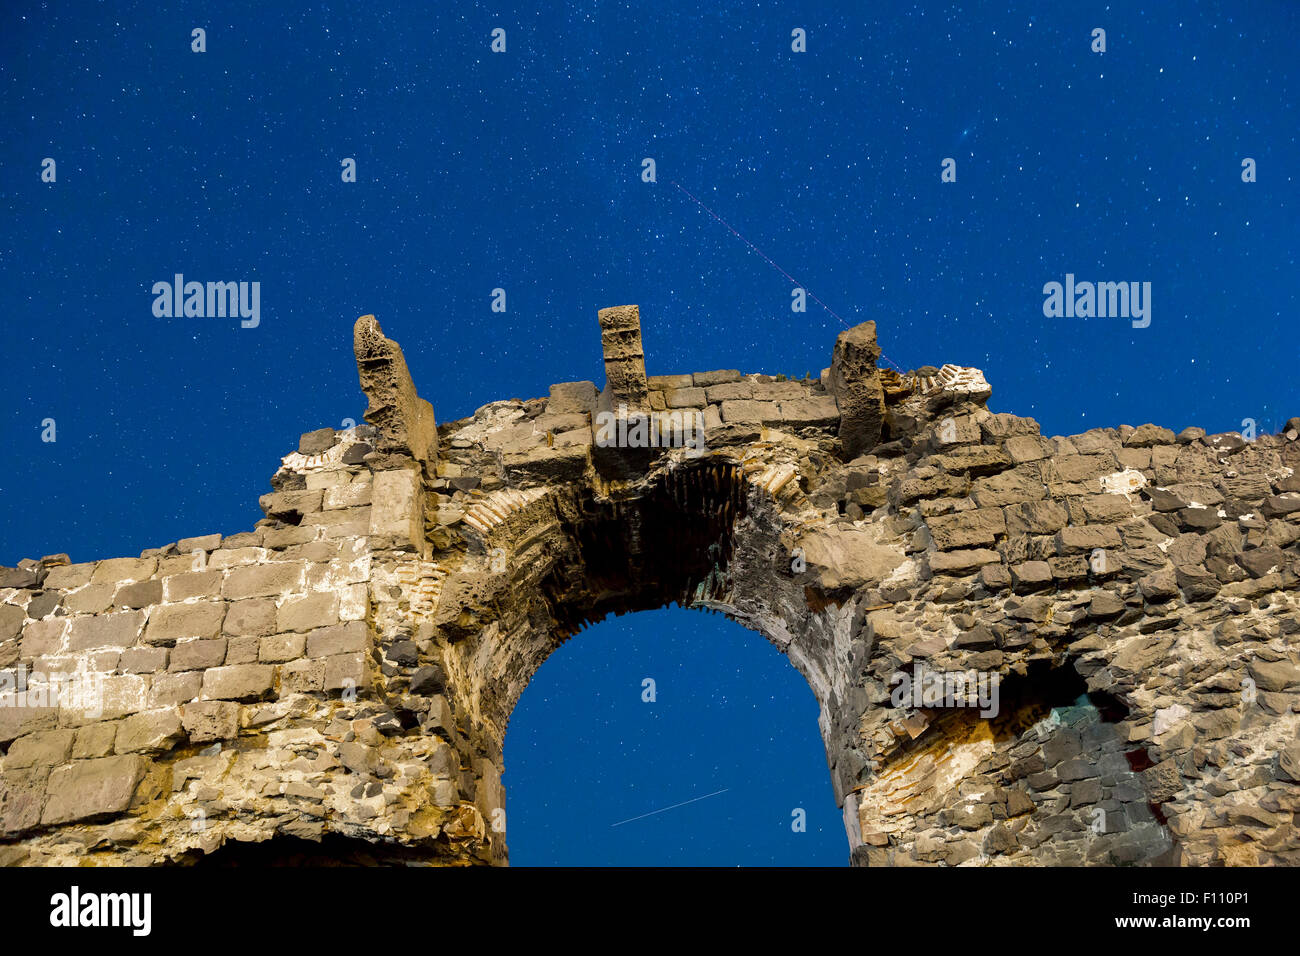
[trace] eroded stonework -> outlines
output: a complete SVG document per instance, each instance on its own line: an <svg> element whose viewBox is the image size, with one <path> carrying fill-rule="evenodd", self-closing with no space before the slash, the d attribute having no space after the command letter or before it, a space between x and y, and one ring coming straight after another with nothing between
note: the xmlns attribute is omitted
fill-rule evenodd
<svg viewBox="0 0 1300 956"><path fill-rule="evenodd" d="M607 382L553 385L548 398L487 404L468 419L439 425L412 383L401 351L367 315L353 336L368 425L307 433L276 474L254 531L192 538L133 557L71 565L63 554L0 570L0 856L4 864L142 864L302 857L378 863L505 863L502 743L511 711L535 670L558 645L605 615L678 604L728 614L783 650L811 687L854 863L871 865L1288 864L1300 861L1295 814L1300 805L1300 597L1300 419L1256 440L1140 425L1047 439L1032 419L990 412L983 373L951 364L902 375L879 368L874 323L843 332L820 380L790 381L730 371L645 377L638 309L628 305L600 313ZM705 427L703 447L605 447L593 419L618 408L623 416L697 411ZM941 693L957 675L998 688L993 713ZM92 695L58 693L74 676Z"/></svg>

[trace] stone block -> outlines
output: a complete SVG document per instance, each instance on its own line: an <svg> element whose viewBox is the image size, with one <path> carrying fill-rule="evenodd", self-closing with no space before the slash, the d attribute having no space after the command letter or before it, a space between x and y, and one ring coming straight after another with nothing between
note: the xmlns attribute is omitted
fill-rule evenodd
<svg viewBox="0 0 1300 956"><path fill-rule="evenodd" d="M750 400L729 400L721 403L721 416L724 423L740 422L767 425L775 425L781 421L780 408L776 402L762 402Z"/></svg>
<svg viewBox="0 0 1300 956"><path fill-rule="evenodd" d="M244 700L255 700L270 692L273 684L274 670L271 666L258 664L240 664L209 669L203 673L202 694L205 699Z"/></svg>
<svg viewBox="0 0 1300 956"><path fill-rule="evenodd" d="M41 817L41 824L52 825L88 819L103 815L120 813L128 808L136 787L144 776L146 765L143 757L136 755L120 755L76 762L56 769L50 774L47 789L48 796Z"/></svg>
<svg viewBox="0 0 1300 956"><path fill-rule="evenodd" d="M88 562L54 567L49 569L44 585L47 589L62 590L70 590L89 583L96 567L94 562Z"/></svg>
<svg viewBox="0 0 1300 956"><path fill-rule="evenodd" d="M339 510L371 505L372 497L372 487L369 481L363 482L353 482L345 485L341 485L325 490L323 506L326 510Z"/></svg>
<svg viewBox="0 0 1300 956"><path fill-rule="evenodd" d="M180 719L183 727L191 742L196 744L207 743L212 741L233 739L238 735L239 725L239 704L227 701L197 701L182 705L180 709Z"/></svg>
<svg viewBox="0 0 1300 956"><path fill-rule="evenodd" d="M747 381L740 381L710 386L706 389L706 397L708 402L717 404L727 400L749 400L754 398L754 384Z"/></svg>
<svg viewBox="0 0 1300 956"><path fill-rule="evenodd" d="M230 602L223 626L224 631L227 635L242 636L262 636L272 633L275 629L277 610L274 600L268 597Z"/></svg>
<svg viewBox="0 0 1300 956"><path fill-rule="evenodd" d="M288 633L268 636L261 638L258 653L258 660L264 663L279 663L291 661L302 657L307 638L305 634L297 633Z"/></svg>
<svg viewBox="0 0 1300 956"><path fill-rule="evenodd" d="M107 756L112 754L119 722L111 721L88 724L77 729L71 753L72 759L79 760Z"/></svg>
<svg viewBox="0 0 1300 956"><path fill-rule="evenodd" d="M300 561L273 562L247 567L240 567L230 570L223 585L223 596L229 600L240 600L253 597L278 596L301 588L306 568L305 563Z"/></svg>
<svg viewBox="0 0 1300 956"><path fill-rule="evenodd" d="M741 372L734 370L721 370L693 373L692 378L694 385L704 387L741 381Z"/></svg>
<svg viewBox="0 0 1300 956"><path fill-rule="evenodd" d="M139 752L159 752L171 749L182 737L179 714L174 706L141 712L127 717L119 722L114 747L115 751L120 754Z"/></svg>
<svg viewBox="0 0 1300 956"><path fill-rule="evenodd" d="M593 382L581 381L550 385L547 412L551 414L583 414L590 413L595 409L598 390Z"/></svg>
<svg viewBox="0 0 1300 956"><path fill-rule="evenodd" d="M977 549L958 550L947 552L932 552L927 555L928 565L932 574L964 574L974 572L984 565L1001 563L1001 557L995 550Z"/></svg>
<svg viewBox="0 0 1300 956"><path fill-rule="evenodd" d="M253 634L243 636L231 636L227 638L226 664L254 663L258 661L258 652L261 639Z"/></svg>
<svg viewBox="0 0 1300 956"><path fill-rule="evenodd" d="M281 670L281 694L322 692L324 683L325 661L320 659L317 660L296 660L284 664Z"/></svg>
<svg viewBox="0 0 1300 956"><path fill-rule="evenodd" d="M180 671L203 670L221 665L225 658L227 642L224 637L205 639L179 639L172 649L169 670Z"/></svg>
<svg viewBox="0 0 1300 956"><path fill-rule="evenodd" d="M306 656L313 658L318 658L364 651L368 644L368 632L366 624L361 620L317 629L309 633L306 645Z"/></svg>
<svg viewBox="0 0 1300 956"><path fill-rule="evenodd" d="M191 700L198 696L201 690L203 674L197 671L180 673L159 673L153 677L148 693L147 701L150 707L157 707L177 704Z"/></svg>
<svg viewBox="0 0 1300 956"><path fill-rule="evenodd" d="M834 399L826 395L790 400L779 401L780 420L785 424L800 427L832 428L838 424L840 415Z"/></svg>
<svg viewBox="0 0 1300 956"><path fill-rule="evenodd" d="M80 616L72 619L68 632L68 651L76 651L106 646L127 647L135 643L145 622L145 614L141 611L122 611L89 616Z"/></svg>
<svg viewBox="0 0 1300 956"><path fill-rule="evenodd" d="M44 768L34 767L27 769L7 769L0 774L0 834L10 836L35 827L40 823L41 809L45 796L48 771Z"/></svg>
<svg viewBox="0 0 1300 956"><path fill-rule="evenodd" d="M114 604L119 607L137 609L145 608L162 602L163 596L163 586L162 581L155 579L123 585L117 588L114 598Z"/></svg>
<svg viewBox="0 0 1300 956"><path fill-rule="evenodd" d="M665 398L668 408L680 408L693 407L702 408L706 403L705 389L694 387L688 388L678 388L667 391Z"/></svg>
<svg viewBox="0 0 1300 956"><path fill-rule="evenodd" d="M48 620L30 622L23 628L20 654L25 659L58 653L63 647L64 637L69 628L69 618L53 618ZM95 620L92 618L80 618L72 620ZM83 625L82 631L87 630Z"/></svg>
<svg viewBox="0 0 1300 956"><path fill-rule="evenodd" d="M145 634L146 643L156 645L169 645L186 638L214 639L220 635L226 608L225 602L214 601L183 604L171 604L159 605L151 610Z"/></svg>
<svg viewBox="0 0 1300 956"><path fill-rule="evenodd" d="M18 738L11 744L4 758L4 766L5 770L37 766L44 767L52 767L62 764L68 760L76 734L74 730L62 729L42 731Z"/></svg>
<svg viewBox="0 0 1300 956"><path fill-rule="evenodd" d="M337 444L339 437L333 428L325 427L301 434L297 452L305 456L314 456L322 454Z"/></svg>
<svg viewBox="0 0 1300 956"><path fill-rule="evenodd" d="M131 581L144 581L154 574L158 563L156 558L116 558L98 562L91 578L91 583L116 584Z"/></svg>
<svg viewBox="0 0 1300 956"><path fill-rule="evenodd" d="M369 523L369 534L390 537L397 545L414 546L423 539L423 510L419 479L413 469L396 469L377 473L373 478L372 502Z"/></svg>
<svg viewBox="0 0 1300 956"><path fill-rule="evenodd" d="M163 580L165 601L175 603L194 598L214 598L219 596L224 574L221 570L205 570L171 575Z"/></svg>
<svg viewBox="0 0 1300 956"><path fill-rule="evenodd" d="M1006 533L1005 521L1002 510L994 508L968 510L945 515L932 516L925 521L936 549L943 551L959 548L993 543L996 536Z"/></svg>
<svg viewBox="0 0 1300 956"><path fill-rule="evenodd" d="M1058 554L1064 555L1082 552L1090 552L1095 549L1117 548L1122 544L1118 530L1113 525L1096 525L1092 526L1062 528L1055 536L1055 546Z"/></svg>
<svg viewBox="0 0 1300 956"><path fill-rule="evenodd" d="M131 647L122 652L117 668L125 673L144 674L151 674L166 669L170 652L168 648L162 647Z"/></svg>
<svg viewBox="0 0 1300 956"><path fill-rule="evenodd" d="M361 690L369 687L368 670L365 665L365 654L342 654L324 658L323 686L325 691L347 690Z"/></svg>
<svg viewBox="0 0 1300 956"><path fill-rule="evenodd" d="M206 567L210 570L221 570L258 564L263 560L263 547L246 546L244 547L218 550L209 555ZM179 571L193 570L191 564L177 569ZM260 538L264 541L264 531Z"/></svg>
<svg viewBox="0 0 1300 956"><path fill-rule="evenodd" d="M338 623L339 596L329 592L321 591L288 598L280 605L277 615L276 630L280 632L297 631L307 631Z"/></svg>
<svg viewBox="0 0 1300 956"><path fill-rule="evenodd" d="M65 606L70 613L81 614L99 614L112 606L113 598L118 586L111 584L89 584L65 596Z"/></svg>
<svg viewBox="0 0 1300 956"><path fill-rule="evenodd" d="M184 554L191 554L196 551L208 552L221 547L222 535L214 533L205 535L188 537L178 541L176 545L178 551Z"/></svg>

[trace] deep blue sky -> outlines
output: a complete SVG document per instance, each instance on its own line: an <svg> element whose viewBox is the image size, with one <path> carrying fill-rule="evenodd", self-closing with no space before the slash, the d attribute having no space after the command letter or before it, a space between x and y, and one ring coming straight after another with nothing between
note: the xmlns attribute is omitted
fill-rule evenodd
<svg viewBox="0 0 1300 956"><path fill-rule="evenodd" d="M1247 417L1272 430L1300 408L1295 372L1299 5L1290 2L1180 3L815 4L571 3L536 12L504 4L303 5L292 14L257 3L8 3L0 15L0 297L6 348L0 420L9 466L0 470L0 564L62 550L78 561L132 553L194 533L245 530L260 516L255 500L300 432L361 415L349 330L358 314L373 313L404 348L416 382L444 421L498 398L544 396L549 382L602 378L595 310L639 302L651 375L723 367L797 375L826 366L840 322L817 307L791 314L789 282L673 186L676 179L849 322L876 319L886 355L904 368L947 362L982 366L994 388L991 408L1036 416L1050 434L1124 422L1237 429ZM195 279L261 281L263 319L255 330L228 319L154 319L150 286L179 272ZM1041 287L1070 271L1082 279L1153 283L1152 326L1138 330L1122 319L1044 319ZM736 644L737 666L754 685L794 673L754 636ZM607 644L625 654L671 652L648 619ZM661 780L655 799L716 789L693 769ZM675 700L700 700L702 722L719 676L700 672ZM732 639L698 614L670 626L695 628L700 643ZM632 726L618 710L600 730L612 754ZM511 827L518 854L531 838L519 833L520 790L513 786ZM635 799L614 790L598 799L616 816ZM958 160L958 182L940 184L942 158ZM340 182L342 158L357 159L358 183ZM1240 181L1242 157L1258 161L1258 183ZM507 30L507 52L488 52L492 28ZM207 29L207 53L190 52L190 30ZM808 53L790 52L792 28L807 30ZM1092 28L1107 29L1107 53L1090 52ZM659 183L640 181L645 156L657 159ZM489 310L494 287L507 289L507 313ZM42 419L56 419L58 442L40 442ZM58 182L40 182L44 157L57 160ZM753 863L771 854L755 836Z"/></svg>

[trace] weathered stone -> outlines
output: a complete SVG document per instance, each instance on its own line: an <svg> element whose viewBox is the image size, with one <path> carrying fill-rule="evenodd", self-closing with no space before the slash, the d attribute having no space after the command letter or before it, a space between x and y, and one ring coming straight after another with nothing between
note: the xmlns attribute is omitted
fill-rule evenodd
<svg viewBox="0 0 1300 956"><path fill-rule="evenodd" d="M59 765L68 760L76 733L72 730L48 730L21 737L14 741L5 755L4 766L6 770L36 766L43 767L51 767Z"/></svg>
<svg viewBox="0 0 1300 956"><path fill-rule="evenodd" d="M257 566L234 568L228 573L223 586L223 596L229 600L240 600L246 598L279 595L301 587L305 570L305 563L296 561L272 562Z"/></svg>
<svg viewBox="0 0 1300 956"><path fill-rule="evenodd" d="M370 401L364 419L378 430L375 443L378 452L398 456L409 456L419 461L434 461L438 455L437 429L432 405L418 396L400 347L385 337L373 314L359 317L354 327L354 348L362 390Z"/></svg>
<svg viewBox="0 0 1300 956"><path fill-rule="evenodd" d="M50 568L45 581L45 587L57 590L70 590L89 583L96 567L94 562L79 563Z"/></svg>
<svg viewBox="0 0 1300 956"><path fill-rule="evenodd" d="M839 434L845 460L851 460L879 443L885 413L884 394L876 363L880 356L880 349L877 344L875 323L869 320L839 334L834 347L828 390L835 399L841 415Z"/></svg>
<svg viewBox="0 0 1300 956"><path fill-rule="evenodd" d="M117 668L125 673L153 673L165 669L169 658L170 650L164 647L131 647L123 651Z"/></svg>
<svg viewBox="0 0 1300 956"><path fill-rule="evenodd" d="M928 567L933 574L952 574L973 572L984 565L1000 563L1001 559L996 551L975 548L977 549L959 550L947 552L934 552L927 555Z"/></svg>
<svg viewBox="0 0 1300 956"><path fill-rule="evenodd" d="M1168 445L1174 444L1176 440L1173 432L1169 429L1150 424L1145 424L1138 427L1124 439L1123 444L1127 446L1138 447L1148 447L1159 444Z"/></svg>
<svg viewBox="0 0 1300 956"><path fill-rule="evenodd" d="M1280 691L1300 681L1300 670L1290 661L1279 661L1271 662L1257 659L1250 662L1248 672L1259 688L1266 691Z"/></svg>
<svg viewBox="0 0 1300 956"><path fill-rule="evenodd" d="M193 598L214 598L219 595L224 574L219 569L170 575L164 581L164 598L170 603L178 603Z"/></svg>
<svg viewBox="0 0 1300 956"><path fill-rule="evenodd" d="M162 580L151 580L122 586L117 589L113 603L119 607L139 609L162 602L163 592Z"/></svg>
<svg viewBox="0 0 1300 956"><path fill-rule="evenodd" d="M105 646L127 647L135 643L145 622L145 614L140 611L121 611L91 616L80 616L72 619L68 628L67 645L70 652Z"/></svg>
<svg viewBox="0 0 1300 956"><path fill-rule="evenodd" d="M127 808L138 784L145 774L145 760L137 755L108 757L76 762L55 769L50 775L47 787L48 796L41 817L41 824L52 825L93 818L101 815L119 813Z"/></svg>
<svg viewBox="0 0 1300 956"><path fill-rule="evenodd" d="M1046 561L1030 561L1010 567L1010 575L1013 588L1019 592L1028 592L1042 589L1051 585L1053 581L1052 569Z"/></svg>
<svg viewBox="0 0 1300 956"><path fill-rule="evenodd" d="M161 605L151 609L148 625L145 631L145 640L150 644L172 644L180 640L190 638L213 639L220 635L226 608L224 602L199 602L192 603Z"/></svg>
<svg viewBox="0 0 1300 956"><path fill-rule="evenodd" d="M648 410L648 385L646 376L638 307L635 304L599 309L598 316L606 376L606 388L611 406L625 404L629 409L643 411Z"/></svg>
<svg viewBox="0 0 1300 956"><path fill-rule="evenodd" d="M721 402L721 418L724 423L734 422L773 425L781 421L780 407L777 403L746 400L733 400Z"/></svg>
<svg viewBox="0 0 1300 956"><path fill-rule="evenodd" d="M364 651L367 645L367 632L364 622L356 621L316 629L308 635L306 643L306 656L316 658Z"/></svg>
<svg viewBox="0 0 1300 956"><path fill-rule="evenodd" d="M227 644L225 637L207 639L186 638L177 641L171 651L169 670L174 671L201 670L218 666L224 661Z"/></svg>
<svg viewBox="0 0 1300 956"><path fill-rule="evenodd" d="M338 596L328 592L316 592L305 595L286 599L277 612L276 631L306 631L330 625L338 622Z"/></svg>
<svg viewBox="0 0 1300 956"><path fill-rule="evenodd" d="M176 545L178 551L185 554L190 554L196 551L211 551L221 546L222 535L215 533L184 538L179 540Z"/></svg>
<svg viewBox="0 0 1300 956"><path fill-rule="evenodd" d="M40 823L42 805L44 801L48 769L41 767L27 769L6 769L0 776L0 834L7 836L15 835L35 827Z"/></svg>
<svg viewBox="0 0 1300 956"><path fill-rule="evenodd" d="M192 743L198 744L213 741L234 739L238 734L239 705L228 701L197 701L181 705L180 719L185 732Z"/></svg>
<svg viewBox="0 0 1300 956"><path fill-rule="evenodd" d="M576 414L588 414L595 411L598 391L594 383L587 381L552 384L549 390L550 397L547 407L548 413L559 415Z"/></svg>
<svg viewBox="0 0 1300 956"><path fill-rule="evenodd" d="M270 692L272 686L274 671L270 665L250 664L243 664L212 668L203 673L202 682L202 694L205 699L246 700L256 699Z"/></svg>
<svg viewBox="0 0 1300 956"><path fill-rule="evenodd" d="M168 749L181 739L181 726L179 714L174 708L168 707L132 715L119 722L114 747L115 751L120 754L143 751L160 751Z"/></svg>
<svg viewBox="0 0 1300 956"><path fill-rule="evenodd" d="M1006 528L1003 513L998 509L974 509L949 515L940 515L929 518L926 523L935 546L939 551L994 543L996 536L1005 534Z"/></svg>
<svg viewBox="0 0 1300 956"><path fill-rule="evenodd" d="M275 628L277 609L274 601L270 599L252 599L231 602L224 620L223 629L226 634L240 636L247 635L260 636L272 633Z"/></svg>
<svg viewBox="0 0 1300 956"><path fill-rule="evenodd" d="M737 382L741 381L741 372L734 370L718 370L693 373L692 377L694 385L703 387Z"/></svg>
<svg viewBox="0 0 1300 956"><path fill-rule="evenodd" d="M307 638L305 634L295 633L273 635L261 638L257 658L262 663L280 663L294 660L303 656Z"/></svg>
<svg viewBox="0 0 1300 956"><path fill-rule="evenodd" d="M141 581L146 580L154 574L158 563L156 558L135 559L131 558L117 558L98 562L92 575L91 582L98 584L112 584L120 582Z"/></svg>

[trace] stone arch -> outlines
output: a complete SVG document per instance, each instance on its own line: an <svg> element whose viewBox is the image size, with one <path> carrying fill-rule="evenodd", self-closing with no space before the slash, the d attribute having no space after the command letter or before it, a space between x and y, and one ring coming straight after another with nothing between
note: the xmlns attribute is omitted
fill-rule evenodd
<svg viewBox="0 0 1300 956"><path fill-rule="evenodd" d="M1300 806L1300 419L1257 439L1129 425L1048 439L1032 419L987 410L991 390L980 371L948 364L901 374L879 368L874 322L841 333L821 377L799 381L727 370L647 378L635 305L599 313L607 384L560 383L545 398L494 402L442 426L416 391L400 348L366 315L353 336L368 425L309 432L281 464L255 530L193 537L131 557L75 564L58 554L0 571L0 695L15 695L18 676L63 671L93 684L90 697L56 699L54 681L32 677L22 706L0 706L0 863L158 863L274 839L366 841L380 858L455 863L506 863L501 745L512 707L544 656L595 618L675 601L727 614L784 650L815 693L831 777L855 864L1247 864L1300 862L1294 814ZM951 691L966 674L1006 683L1000 712L985 716ZM937 697L896 693L940 674Z"/></svg>

